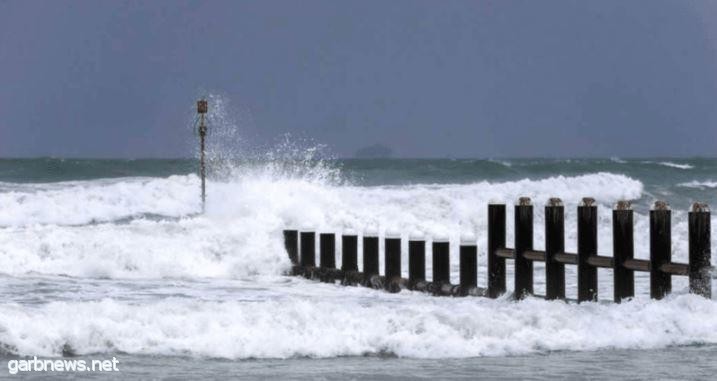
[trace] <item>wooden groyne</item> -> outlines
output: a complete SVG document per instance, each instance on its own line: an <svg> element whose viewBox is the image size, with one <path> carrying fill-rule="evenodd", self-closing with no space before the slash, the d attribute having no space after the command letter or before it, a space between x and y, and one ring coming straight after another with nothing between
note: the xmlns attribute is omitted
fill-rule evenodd
<svg viewBox="0 0 717 381"><path fill-rule="evenodd" d="M379 274L379 238L377 233L367 233L362 236L363 256L362 272L358 267L358 234L342 234L342 267L336 268L336 236L332 233L319 233L319 245L320 261L317 267L315 257L316 231L283 230L285 247L293 266L291 274L325 282L340 282L344 285L359 285L395 292L406 289L442 296L484 296L496 298L506 292L506 260L512 260L514 267L514 298L520 299L533 294L534 262L545 262L545 298L549 300L566 299L565 286L565 265L577 266L577 301L596 301L598 293L598 268L612 269L614 302L619 302L634 296L634 272L648 272L650 277L650 297L660 300L671 291L672 276L688 276L690 293L711 298L710 210L706 204L694 203L688 214L689 264L672 262L671 231L671 210L665 202L657 201L650 212L650 260L634 258L633 213L629 202L623 201L617 203L612 212L613 256L600 255L598 251L597 206L593 198L584 198L577 208L577 253L565 252L564 206L560 199L551 198L545 206L545 251L533 250L533 206L529 198L522 196L515 205L514 244L510 249L506 243L506 204L488 204L487 255L487 286L479 287L477 281L478 258L476 240L461 241L459 251L459 279L457 285L450 280L450 248L448 240L432 239L432 280L427 282L425 270L427 239L420 237L408 237L408 278L401 277L401 239L399 235L386 234L384 245L384 275Z"/></svg>

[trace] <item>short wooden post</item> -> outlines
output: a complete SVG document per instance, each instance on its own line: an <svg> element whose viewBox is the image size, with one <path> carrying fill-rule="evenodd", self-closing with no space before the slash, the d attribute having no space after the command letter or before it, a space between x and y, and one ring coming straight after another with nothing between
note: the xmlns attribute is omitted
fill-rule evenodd
<svg viewBox="0 0 717 381"><path fill-rule="evenodd" d="M661 299L671 292L671 274L661 271L660 267L671 261L671 211L668 204L663 201L656 201L650 213L650 294L653 299Z"/></svg>
<svg viewBox="0 0 717 381"><path fill-rule="evenodd" d="M505 259L497 256L496 251L501 248L504 248L506 243L506 204L490 203L488 206L488 224L487 229L488 233L487 248L487 284L488 288L487 293L489 297L494 298L498 297L506 292L506 270Z"/></svg>
<svg viewBox="0 0 717 381"><path fill-rule="evenodd" d="M710 244L711 226L710 211L707 204L699 203L694 203L689 214L689 278L690 292L707 298L711 298L711 277L710 273L711 265L711 249Z"/></svg>
<svg viewBox="0 0 717 381"><path fill-rule="evenodd" d="M298 230L284 230L283 232L285 249L293 265L297 265L299 261L298 260Z"/></svg>
<svg viewBox="0 0 717 381"><path fill-rule="evenodd" d="M415 237L411 237L409 240L409 280L411 284L415 284L416 282L425 280L425 240Z"/></svg>
<svg viewBox="0 0 717 381"><path fill-rule="evenodd" d="M598 244L597 225L597 207L593 198L585 197L578 207L577 215L578 221L578 267L578 302L587 301L597 301L598 289L597 268L587 263L590 256L597 255Z"/></svg>
<svg viewBox="0 0 717 381"><path fill-rule="evenodd" d="M300 234L300 263L302 267L315 267L315 232L302 231Z"/></svg>
<svg viewBox="0 0 717 381"><path fill-rule="evenodd" d="M634 297L634 272L623 266L626 260L633 259L634 255L633 222L633 212L629 201L619 201L616 205L612 213L613 231L613 264L614 286L614 301L620 303L622 300Z"/></svg>
<svg viewBox="0 0 717 381"><path fill-rule="evenodd" d="M472 287L477 287L477 243L475 237L462 237L459 251L460 261L459 265L460 267L460 276L459 285L465 290Z"/></svg>
<svg viewBox="0 0 717 381"><path fill-rule="evenodd" d="M525 251L533 249L533 207L529 197L521 197L515 207L515 280L515 287L514 298L521 299L528 295L533 294L533 264L531 260L526 259L523 255Z"/></svg>
<svg viewBox="0 0 717 381"><path fill-rule="evenodd" d="M357 257L357 251L358 239L357 235L353 234L342 234L342 264L341 269L346 272L350 271L354 272L358 272Z"/></svg>
<svg viewBox="0 0 717 381"><path fill-rule="evenodd" d="M392 235L385 238L385 275L387 283L393 278L401 278L401 240L400 236Z"/></svg>
<svg viewBox="0 0 717 381"><path fill-rule="evenodd" d="M335 235L332 233L320 233L320 268L335 268Z"/></svg>
<svg viewBox="0 0 717 381"><path fill-rule="evenodd" d="M432 255L433 275L432 282L437 284L450 283L450 270L449 263L450 259L449 254L449 243L447 238L439 238L433 240L432 247Z"/></svg>
<svg viewBox="0 0 717 381"><path fill-rule="evenodd" d="M564 207L562 201L558 198L550 198L545 207L545 254L546 292L546 300L565 299L565 281L564 264L557 262L554 258L555 254L564 253Z"/></svg>
<svg viewBox="0 0 717 381"><path fill-rule="evenodd" d="M379 240L377 236L372 235L368 235L363 237L363 272L365 277L368 278L373 275L379 275Z"/></svg>

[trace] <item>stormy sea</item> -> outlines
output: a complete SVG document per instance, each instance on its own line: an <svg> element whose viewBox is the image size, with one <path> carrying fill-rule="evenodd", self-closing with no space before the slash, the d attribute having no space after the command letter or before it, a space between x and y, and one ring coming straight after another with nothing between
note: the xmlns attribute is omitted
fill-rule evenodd
<svg viewBox="0 0 717 381"><path fill-rule="evenodd" d="M451 243L451 279L458 280L458 246L462 236L475 235L478 245L478 285L486 285L486 216L488 202L502 201L511 206L521 196L531 197L535 207L535 249L544 249L543 206L550 197L561 197L566 207L566 251L576 251L576 208L582 197L594 197L599 207L599 254L611 256L611 209L618 200L632 200L635 213L635 257L648 259L649 239L648 210L655 200L667 200L672 210L673 261L687 262L687 211L694 200L717 206L717 160L662 158L640 159L321 159L310 150L297 150L288 155L273 154L245 160L211 161L205 212L200 201L196 159L163 160L0 159L0 357L3 363L35 356L52 359L118 359L119 373L52 373L53 378L138 379L190 378L195 379L257 378L426 379L436 378L539 379L571 378L704 379L713 377L717 368L717 303L688 293L686 277L673 277L673 293L660 302L649 299L648 273L636 273L635 299L619 304L612 303L612 272L599 270L599 301L579 304L530 297L517 303L508 296L497 299L436 297L409 291L392 294L365 288L322 283L285 275L291 265L283 246L282 229L295 228L338 233L345 231L401 232L403 239L403 263L407 263L406 237L417 232L429 237L448 236ZM576 270L570 265L566 270L567 295L576 297ZM545 291L543 266L535 264L536 295ZM49 373L24 373L24 378L47 378ZM508 288L512 288L512 264L508 263ZM508 242L512 244L513 228L508 224ZM717 234L712 234L712 247L717 247Z"/></svg>

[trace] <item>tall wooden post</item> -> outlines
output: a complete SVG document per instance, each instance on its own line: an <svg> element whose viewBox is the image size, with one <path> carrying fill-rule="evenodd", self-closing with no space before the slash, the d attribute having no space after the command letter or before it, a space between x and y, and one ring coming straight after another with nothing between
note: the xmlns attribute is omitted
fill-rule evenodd
<svg viewBox="0 0 717 381"><path fill-rule="evenodd" d="M506 204L492 203L488 205L488 224L487 228L488 232L487 249L487 276L488 296L495 299L506 292L506 268L505 259L497 256L496 250L506 247Z"/></svg>
<svg viewBox="0 0 717 381"><path fill-rule="evenodd" d="M613 265L614 287L614 301L618 303L625 299L634 297L634 272L624 266L625 261L633 259L634 255L633 220L633 211L628 201L619 201L616 205L612 213L613 221Z"/></svg>
<svg viewBox="0 0 717 381"><path fill-rule="evenodd" d="M564 207L562 201L558 198L551 198L545 206L545 262L546 288L546 300L565 299L565 279L564 264L557 262L554 258L555 254L564 253Z"/></svg>
<svg viewBox="0 0 717 381"><path fill-rule="evenodd" d="M711 229L710 210L707 204L699 203L694 203L688 217L689 221L689 278L690 292L707 298L711 298L711 277L710 273L711 265L711 254L710 241Z"/></svg>
<svg viewBox="0 0 717 381"><path fill-rule="evenodd" d="M597 268L587 263L590 256L597 255L598 246L597 223L597 207L593 198L585 197L578 207L578 292L578 302L587 301L596 301L598 294L598 287Z"/></svg>
<svg viewBox="0 0 717 381"><path fill-rule="evenodd" d="M525 251L533 249L533 207L529 197L521 197L515 207L515 257L514 261L515 265L515 285L514 298L520 299L533 294L533 264L531 260L526 259L523 255Z"/></svg>
<svg viewBox="0 0 717 381"><path fill-rule="evenodd" d="M668 204L663 201L656 201L653 208L650 213L650 294L653 299L661 299L671 292L671 275L660 270L662 265L671 262L671 211Z"/></svg>

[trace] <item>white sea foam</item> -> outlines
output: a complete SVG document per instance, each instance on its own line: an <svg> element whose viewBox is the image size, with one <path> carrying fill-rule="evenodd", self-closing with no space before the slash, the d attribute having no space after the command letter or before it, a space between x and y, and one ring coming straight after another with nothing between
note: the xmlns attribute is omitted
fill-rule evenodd
<svg viewBox="0 0 717 381"><path fill-rule="evenodd" d="M622 175L597 173L588 175L497 183L484 182L462 185L426 185L366 187L333 185L324 181L256 175L233 182L211 182L206 215L190 216L199 209L196 176L175 176L164 179L125 179L93 181L43 189L42 184L27 190L0 194L7 208L0 218L6 227L0 230L0 257L4 258L2 272L10 274L36 273L118 278L189 277L234 277L257 273L277 274L288 265L281 241L281 230L289 227L310 226L319 231L366 230L377 229L382 234L390 230L407 234L413 231L424 232L427 238L443 236L457 242L462 234L477 234L480 246L484 245L486 226L486 205L491 198L514 200L521 196L530 196L538 206L552 196L562 197L568 205L575 205L581 196L595 195L601 203L609 205L622 198L639 198L642 191L642 183ZM123 220L131 216L147 214L166 216L158 219L144 218ZM542 208L536 206L536 221L542 214ZM108 222L77 226L94 220Z"/></svg>
<svg viewBox="0 0 717 381"><path fill-rule="evenodd" d="M35 308L26 308L9 304L0 304L0 341L8 351L24 355L57 356L66 343L78 354L102 353L119 351L134 354L189 355L238 359L251 358L326 357L388 353L404 357L433 358L510 355L559 350L590 350L624 348L656 348L674 345L717 343L717 303L692 295L671 296L667 300L656 302L640 298L620 305L588 303L579 305L530 299L519 303L481 298L437 298L404 294L395 296L363 289L312 284L314 292L331 287L336 292L326 292L319 298L285 297L277 300L216 302L193 299L167 299L150 303L131 303L107 299L94 302L54 302ZM368 298L355 298L360 291Z"/></svg>
<svg viewBox="0 0 717 381"><path fill-rule="evenodd" d="M687 164L682 164L671 162L658 162L657 164L668 167L680 169L693 169L694 167L693 165Z"/></svg>
<svg viewBox="0 0 717 381"><path fill-rule="evenodd" d="M0 197L2 208L0 215L0 226L20 226L38 224L78 225L95 222L112 221L145 214L150 214L169 217L179 217L197 212L201 206L197 191L198 179L194 174L189 176L172 176L168 178L127 178L43 184L4 184Z"/></svg>
<svg viewBox="0 0 717 381"><path fill-rule="evenodd" d="M466 185L425 185L362 187L334 185L324 179L280 177L271 174L251 172L239 180L228 182L209 182L208 217L232 217L244 214L299 210L309 215L288 215L300 225L308 223L322 225L331 214L340 219L347 219L345 214L362 213L374 220L389 219L388 209L403 214L426 213L434 219L448 212L460 213L459 209L473 213L478 205L485 204L493 199L514 200L522 196L532 197L535 202L541 203L551 197L560 197L568 201L591 195L604 202L613 202L619 199L639 198L643 188L640 182L623 175L600 173L571 177L559 176L543 179L493 183L485 181ZM131 178L23 186L13 190L0 193L0 203L4 206L0 217L0 226L25 226L39 224L72 225L114 221L145 215L176 218L189 216L201 211L198 194L198 178L194 175L163 178ZM436 210L440 215L429 214ZM464 203L482 202L470 205Z"/></svg>
<svg viewBox="0 0 717 381"><path fill-rule="evenodd" d="M712 189L717 188L717 181L700 181L694 180L692 181L678 184L678 186L683 187L689 188L704 189Z"/></svg>

